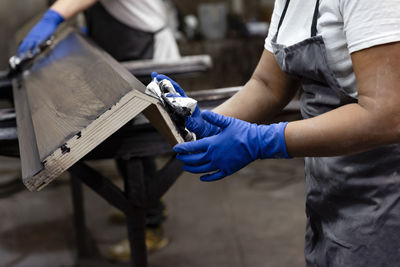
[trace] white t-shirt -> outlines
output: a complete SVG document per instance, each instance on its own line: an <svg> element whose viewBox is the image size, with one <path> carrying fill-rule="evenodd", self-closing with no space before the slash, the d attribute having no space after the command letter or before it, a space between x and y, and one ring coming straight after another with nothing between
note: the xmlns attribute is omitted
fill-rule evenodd
<svg viewBox="0 0 400 267"><path fill-rule="evenodd" d="M162 0L101 0L101 2L108 12L121 22L131 27L144 31L151 32L155 32L166 26L167 22L167 17L166 10L164 4Z"/></svg>
<svg viewBox="0 0 400 267"><path fill-rule="evenodd" d="M109 13L116 19L124 24L133 28L148 32L158 32L155 36L155 43L153 59L156 60L162 60L177 59L181 57L174 37L172 31L167 26L167 11L164 2L161 0L101 0L102 4ZM163 29L162 32L158 30Z"/></svg>
<svg viewBox="0 0 400 267"><path fill-rule="evenodd" d="M322 36L326 46L328 63L335 74L339 83L350 96L357 97L357 87L356 80L352 65L350 54L357 51L378 45L387 43L400 41L400 0L321 0L320 2L318 22L317 26L318 34ZM279 33L277 42L289 46L301 41L310 37L312 20L315 8L316 0L291 0L285 17ZM270 28L268 36L265 42L265 47L268 51L273 52L271 44L272 39L276 33L277 28L286 0L276 0Z"/></svg>

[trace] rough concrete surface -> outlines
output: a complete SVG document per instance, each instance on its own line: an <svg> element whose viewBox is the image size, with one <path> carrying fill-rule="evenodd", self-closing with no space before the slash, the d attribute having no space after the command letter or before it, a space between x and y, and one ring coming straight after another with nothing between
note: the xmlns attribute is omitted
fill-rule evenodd
<svg viewBox="0 0 400 267"><path fill-rule="evenodd" d="M168 208L168 219L164 226L166 234L170 240L170 244L162 250L149 255L149 267L215 267L304 267L303 249L305 221L304 196L303 159L292 160L270 160L258 161L225 180L212 183L201 183L197 175L183 174L167 194L164 200ZM75 257L72 206L68 175L64 175L43 191L32 193L24 190L9 197L0 199L0 266L75 266ZM85 205L87 217L87 224L101 252L105 254L110 246L127 235L125 226L111 223L107 218L113 208L85 187ZM19 171L18 159L0 158L0 183L17 176ZM119 182L113 161L101 161L94 164L95 168L101 170L104 175L117 177L113 180Z"/></svg>

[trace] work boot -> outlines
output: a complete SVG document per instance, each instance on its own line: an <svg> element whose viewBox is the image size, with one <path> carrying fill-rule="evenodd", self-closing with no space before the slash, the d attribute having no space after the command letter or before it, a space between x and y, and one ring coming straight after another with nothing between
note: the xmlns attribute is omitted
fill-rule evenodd
<svg viewBox="0 0 400 267"><path fill-rule="evenodd" d="M164 235L163 230L161 226L154 228L146 228L146 237L145 241L148 254L149 253L161 250L163 248L170 242ZM129 262L131 257L130 252L130 248L129 239L125 238L112 247L109 252L109 259L113 261L120 262Z"/></svg>
<svg viewBox="0 0 400 267"><path fill-rule="evenodd" d="M166 247L169 242L169 240L164 236L164 232L162 227L160 224L160 226L153 228L147 227L146 230L146 237L145 241L147 250L149 252L153 252L161 250L162 248Z"/></svg>
<svg viewBox="0 0 400 267"><path fill-rule="evenodd" d="M126 224L126 218L125 214L121 211L117 209L113 209L109 214L108 216L108 220L110 223L117 224Z"/></svg>
<svg viewBox="0 0 400 267"><path fill-rule="evenodd" d="M168 216L168 211L164 203L161 201L157 209L150 209L146 217L146 225L153 225L162 223ZM125 214L121 211L115 208L109 213L108 217L108 221L111 223L116 224L125 224L126 222L126 218Z"/></svg>

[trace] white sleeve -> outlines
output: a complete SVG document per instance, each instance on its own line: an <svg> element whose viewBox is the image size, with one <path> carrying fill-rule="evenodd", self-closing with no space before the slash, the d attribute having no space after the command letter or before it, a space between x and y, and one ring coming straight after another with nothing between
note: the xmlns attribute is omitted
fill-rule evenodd
<svg viewBox="0 0 400 267"><path fill-rule="evenodd" d="M285 0L275 0L274 10L273 11L267 37L265 40L265 49L273 53L273 49L271 44L271 40L272 40L276 33L280 18L283 11L283 7L285 3Z"/></svg>
<svg viewBox="0 0 400 267"><path fill-rule="evenodd" d="M347 40L349 52L351 53L371 47L387 43L396 42L400 41L400 0L340 0L340 7L344 22L344 32Z"/></svg>

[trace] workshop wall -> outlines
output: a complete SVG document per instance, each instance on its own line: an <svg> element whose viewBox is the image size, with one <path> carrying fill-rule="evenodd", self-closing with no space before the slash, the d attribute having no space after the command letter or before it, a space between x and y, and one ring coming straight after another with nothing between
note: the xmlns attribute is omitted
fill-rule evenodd
<svg viewBox="0 0 400 267"><path fill-rule="evenodd" d="M0 0L0 70L6 69L7 67L8 58L15 53L16 48L15 43L18 41L14 39L15 32L30 19L37 15L46 8L49 0ZM245 21L251 21L255 20L262 21L268 21L272 12L274 0L196 0L192 1L182 0L171 0L178 8L182 15L193 14L197 15L197 9L200 3L210 3L223 2L227 4L230 12L238 15ZM215 54L219 52L211 52L202 45L200 50L197 45L193 52L215 53ZM192 51L183 45L182 49L183 54L191 54ZM224 57L224 55L217 54L216 57ZM261 53L257 50L256 54Z"/></svg>
<svg viewBox="0 0 400 267"><path fill-rule="evenodd" d="M267 34L257 35L244 34L241 29L233 27L240 27L239 24L245 25L247 22L256 21L269 22L272 14L274 4L274 0L205 0L197 1L173 0L181 15L185 16L191 14L198 16L198 8L200 4L207 3L225 3L229 10L229 14L234 15L236 20L235 25L230 22L229 28L225 38L215 39L211 40L202 35L198 38L179 42L179 47L182 55L205 54L210 55L213 61L213 66L211 70L206 73L192 77L185 77L184 79L176 78L186 90L199 90L244 85L251 76L264 49L264 40Z"/></svg>
<svg viewBox="0 0 400 267"><path fill-rule="evenodd" d="M18 29L27 21L33 17L46 8L48 0L0 0L0 70L7 69L8 59L15 51L11 48L16 46L14 45L10 45L15 43L14 35L17 29Z"/></svg>
<svg viewBox="0 0 400 267"><path fill-rule="evenodd" d="M180 43L179 49L182 55L205 54L210 55L213 61L213 67L207 72L183 78L179 77L173 77L186 90L193 91L238 86L244 85L250 78L259 60L264 48L264 37L252 37L247 39L240 38L213 40L209 40L193 41Z"/></svg>
<svg viewBox="0 0 400 267"><path fill-rule="evenodd" d="M189 14L197 14L197 9L199 4L204 3L226 3L229 7L230 11L234 13L239 13L244 19L248 20L252 20L269 21L272 11L274 3L274 0L211 0L198 0L194 1L180 0L173 0L173 1L182 13L186 15Z"/></svg>

